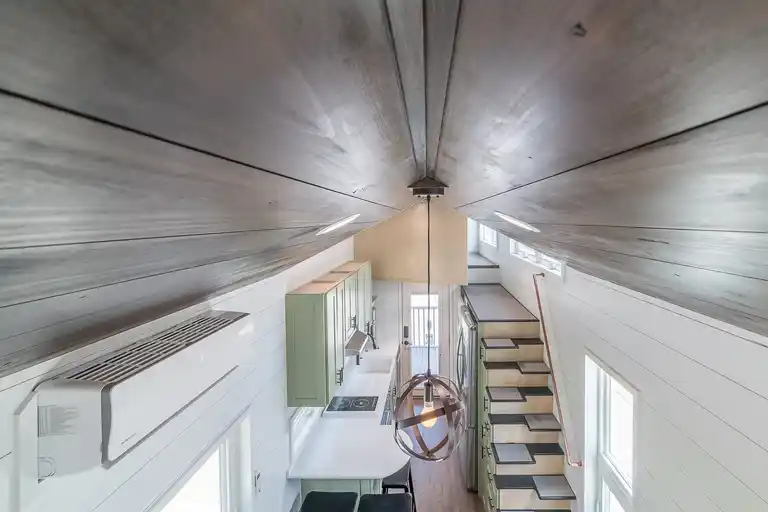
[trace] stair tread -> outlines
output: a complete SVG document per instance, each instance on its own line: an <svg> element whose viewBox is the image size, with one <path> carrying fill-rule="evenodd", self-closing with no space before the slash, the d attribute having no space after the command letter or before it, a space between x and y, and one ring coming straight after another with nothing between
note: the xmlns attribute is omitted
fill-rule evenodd
<svg viewBox="0 0 768 512"><path fill-rule="evenodd" d="M543 343L540 339L534 338L513 338L508 337L504 338L483 338L481 341L484 347L488 349L518 349L522 345L542 345Z"/></svg>
<svg viewBox="0 0 768 512"><path fill-rule="evenodd" d="M498 464L535 464L536 461L530 451L525 444L501 443L492 443L492 449L495 461Z"/></svg>
<svg viewBox="0 0 768 512"><path fill-rule="evenodd" d="M491 402L527 402L527 397L542 396L553 396L552 392L548 387L544 386L516 387L510 386L488 386L486 389Z"/></svg>
<svg viewBox="0 0 768 512"><path fill-rule="evenodd" d="M468 253L467 257L468 263L468 268L499 268L499 265L486 258L478 253Z"/></svg>
<svg viewBox="0 0 768 512"><path fill-rule="evenodd" d="M553 414L492 414L489 414L489 420L491 425L526 425L530 431L561 431L559 423Z"/></svg>
<svg viewBox="0 0 768 512"><path fill-rule="evenodd" d="M512 370L520 372L522 374L550 374L551 371L544 362L519 362L504 361L500 362L484 362L484 366L487 371L495 371Z"/></svg>
<svg viewBox="0 0 768 512"><path fill-rule="evenodd" d="M536 455L553 455L560 456L565 455L559 443L492 443L492 449L496 464L532 464L536 463Z"/></svg>
<svg viewBox="0 0 768 512"><path fill-rule="evenodd" d="M540 500L571 500L576 499L576 496L564 475L494 475L494 482L496 487L499 491L506 490L510 490L531 489L535 490Z"/></svg>
<svg viewBox="0 0 768 512"><path fill-rule="evenodd" d="M500 284L472 284L461 286L462 294L467 300L468 305L477 321L481 323L485 322L522 323L539 323L538 319Z"/></svg>

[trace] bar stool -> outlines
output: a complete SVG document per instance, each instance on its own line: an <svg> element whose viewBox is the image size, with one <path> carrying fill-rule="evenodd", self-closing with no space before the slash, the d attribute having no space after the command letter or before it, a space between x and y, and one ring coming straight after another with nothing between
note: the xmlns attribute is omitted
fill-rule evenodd
<svg viewBox="0 0 768 512"><path fill-rule="evenodd" d="M368 494L362 496L359 503L358 512L416 512L413 506L414 500L410 494L388 494L376 495Z"/></svg>
<svg viewBox="0 0 768 512"><path fill-rule="evenodd" d="M311 491L306 496L303 501L300 512L355 512L358 500L358 493L352 492L333 492Z"/></svg>
<svg viewBox="0 0 768 512"><path fill-rule="evenodd" d="M411 469L409 460L400 470L386 477L382 481L382 493L385 495L389 494L389 490L394 489L398 489L403 490L405 494L410 494L413 504L413 512L416 512L415 496Z"/></svg>

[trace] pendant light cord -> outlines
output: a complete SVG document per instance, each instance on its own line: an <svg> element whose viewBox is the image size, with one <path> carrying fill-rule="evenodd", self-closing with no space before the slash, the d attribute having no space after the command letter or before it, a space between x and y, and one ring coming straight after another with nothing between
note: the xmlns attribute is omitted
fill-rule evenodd
<svg viewBox="0 0 768 512"><path fill-rule="evenodd" d="M431 343L432 331L435 327L432 325L431 296L431 233L431 218L430 209L431 197L427 194L427 216L428 220L427 233L427 290L428 302L429 326L427 340L427 353L428 359L427 370L428 374L431 374Z"/></svg>

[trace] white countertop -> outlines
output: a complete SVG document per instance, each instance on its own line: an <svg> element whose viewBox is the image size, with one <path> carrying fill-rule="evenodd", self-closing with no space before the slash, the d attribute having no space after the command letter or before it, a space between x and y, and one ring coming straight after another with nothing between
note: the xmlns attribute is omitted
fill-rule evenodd
<svg viewBox="0 0 768 512"><path fill-rule="evenodd" d="M354 365L354 357L345 369L348 375L343 384L334 395L339 396L379 396L376 412L329 413L325 412L313 427L306 440L303 448L290 467L288 477L292 479L382 479L403 467L409 459L408 455L401 451L394 440L394 425L380 425L382 415L395 366L398 344L394 343L364 353L360 366Z"/></svg>

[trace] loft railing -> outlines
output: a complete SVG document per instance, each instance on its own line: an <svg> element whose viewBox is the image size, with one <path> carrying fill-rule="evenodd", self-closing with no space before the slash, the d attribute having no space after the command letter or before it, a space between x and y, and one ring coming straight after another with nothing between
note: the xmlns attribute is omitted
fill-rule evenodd
<svg viewBox="0 0 768 512"><path fill-rule="evenodd" d="M545 273L538 273L532 275L534 283L537 301L545 348L547 353L548 360L552 370L551 374L554 388L554 395L556 406L561 423L565 454L567 464L572 467L583 467L583 461L574 459L569 448L568 436L566 430L565 417L562 411L560 397L554 364L554 360L551 353L550 343L548 337L537 277L545 277Z"/></svg>

